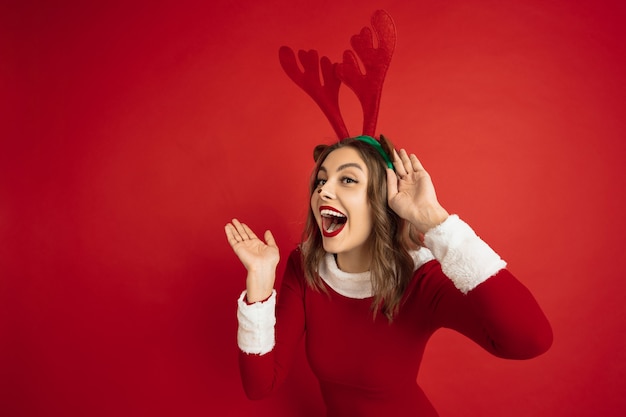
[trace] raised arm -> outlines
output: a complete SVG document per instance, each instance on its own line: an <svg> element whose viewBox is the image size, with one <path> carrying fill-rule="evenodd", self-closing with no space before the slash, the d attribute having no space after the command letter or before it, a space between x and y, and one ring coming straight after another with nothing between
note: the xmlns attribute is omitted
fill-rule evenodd
<svg viewBox="0 0 626 417"><path fill-rule="evenodd" d="M246 301L252 303L269 298L273 291L276 273L276 268L280 259L279 250L272 234L269 230L265 232L264 238L265 242L258 238L254 232L245 224L241 223L237 219L233 219L233 221L225 226L226 237L233 250L247 270L246 289Z"/></svg>
<svg viewBox="0 0 626 417"><path fill-rule="evenodd" d="M430 273L442 279L431 278L428 285L434 286L428 294L436 294L434 298L423 301L433 307L434 327L448 327L463 333L497 356L508 358L524 359L536 356L546 351L552 343L552 332L550 324L531 293L506 268L506 262L464 222L457 215L450 215L438 202L432 180L416 156L401 150L393 155L395 171L388 169L388 201L391 208L417 231L422 245L429 249L440 264L436 266L430 265Z"/></svg>
<svg viewBox="0 0 626 417"><path fill-rule="evenodd" d="M410 155L402 148L399 153L394 151L394 162L395 171L387 169L388 204L400 217L406 220L416 229L420 236L420 240L423 240L423 235L433 228L444 222L448 217L448 213L438 201L431 178L418 159L414 154Z"/></svg>

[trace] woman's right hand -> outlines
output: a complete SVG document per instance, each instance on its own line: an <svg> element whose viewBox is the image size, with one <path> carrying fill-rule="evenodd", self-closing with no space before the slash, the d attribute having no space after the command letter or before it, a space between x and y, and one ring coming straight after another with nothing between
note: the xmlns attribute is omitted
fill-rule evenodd
<svg viewBox="0 0 626 417"><path fill-rule="evenodd" d="M252 230L247 225L240 222L234 218L231 223L229 223L225 226L225 230L228 242L248 272L246 283L247 291L247 301L250 303L267 299L271 294L273 290L276 272L276 268L280 259L279 250L272 234L269 230L265 232L264 238L265 242L258 238Z"/></svg>

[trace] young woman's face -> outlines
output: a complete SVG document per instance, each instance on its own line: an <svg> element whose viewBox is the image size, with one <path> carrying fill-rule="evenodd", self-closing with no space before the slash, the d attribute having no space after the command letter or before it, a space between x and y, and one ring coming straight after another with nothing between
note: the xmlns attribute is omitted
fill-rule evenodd
<svg viewBox="0 0 626 417"><path fill-rule="evenodd" d="M323 238L323 247L326 252L337 254L337 260L339 267L347 272L362 272L354 269L368 270L369 266L369 253L368 241L372 228L372 214L367 194L369 174L366 165L358 152L353 147L344 147L332 151L323 162L317 174L316 188L311 197L311 207Z"/></svg>

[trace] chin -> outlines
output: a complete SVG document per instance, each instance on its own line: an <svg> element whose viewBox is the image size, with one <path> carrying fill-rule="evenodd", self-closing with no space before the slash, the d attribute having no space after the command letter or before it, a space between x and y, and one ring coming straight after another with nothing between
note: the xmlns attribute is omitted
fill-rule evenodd
<svg viewBox="0 0 626 417"><path fill-rule="evenodd" d="M331 253L335 254L338 252L336 246L331 243L326 243L328 242L323 241L323 248L327 253Z"/></svg>
<svg viewBox="0 0 626 417"><path fill-rule="evenodd" d="M323 240L322 245L324 250L328 253L336 254L341 253L345 251L345 247L339 242L334 238L323 238Z"/></svg>

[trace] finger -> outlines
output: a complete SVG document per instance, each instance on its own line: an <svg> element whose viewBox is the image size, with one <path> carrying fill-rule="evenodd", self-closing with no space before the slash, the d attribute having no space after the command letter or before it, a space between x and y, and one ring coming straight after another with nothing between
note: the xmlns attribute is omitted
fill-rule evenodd
<svg viewBox="0 0 626 417"><path fill-rule="evenodd" d="M242 224L242 226L245 232L249 239L258 239L256 235L246 224Z"/></svg>
<svg viewBox="0 0 626 417"><path fill-rule="evenodd" d="M412 167L413 170L417 172L418 171L425 171L424 167L414 153L410 155L410 160Z"/></svg>
<svg viewBox="0 0 626 417"><path fill-rule="evenodd" d="M406 173L410 173L413 172L413 168L411 160L405 149L401 149L399 153L400 158L404 169Z"/></svg>
<svg viewBox="0 0 626 417"><path fill-rule="evenodd" d="M230 224L225 225L225 231L228 243L232 246L233 246L238 243L241 239L238 235L235 228Z"/></svg>
<svg viewBox="0 0 626 417"><path fill-rule="evenodd" d="M232 223L238 234L241 240L246 240L250 238L246 230L247 226L243 224L236 219L233 219Z"/></svg>
<svg viewBox="0 0 626 417"><path fill-rule="evenodd" d="M387 169L387 196L388 200L391 200L398 192L398 178L395 172L391 169Z"/></svg>
<svg viewBox="0 0 626 417"><path fill-rule="evenodd" d="M393 164L396 172L400 177L404 176L408 173L407 172L401 159L397 151L394 149L393 153L394 155L394 159Z"/></svg>
<svg viewBox="0 0 626 417"><path fill-rule="evenodd" d="M272 247L277 248L277 245L274 238L272 233L270 232L272 231L267 230L264 235L264 238L268 246Z"/></svg>

